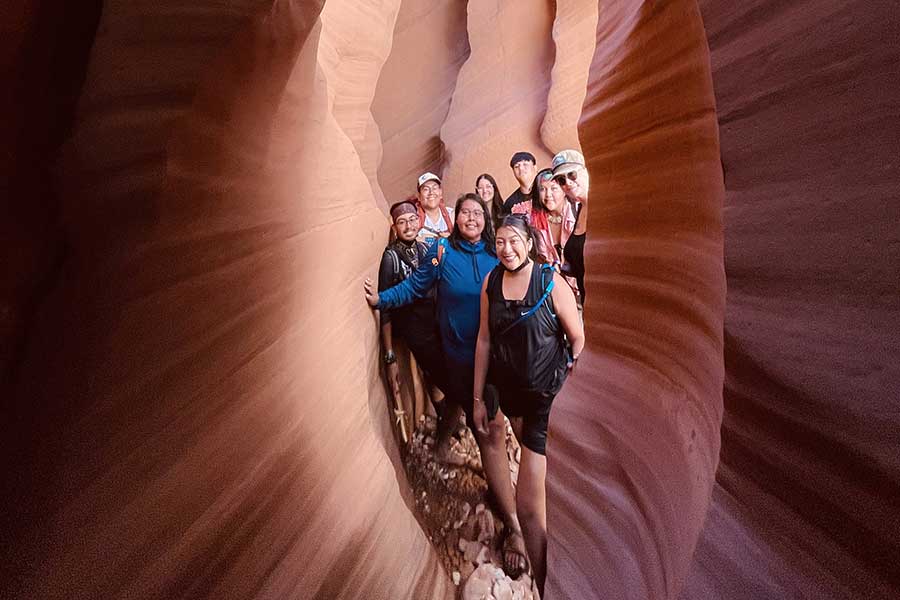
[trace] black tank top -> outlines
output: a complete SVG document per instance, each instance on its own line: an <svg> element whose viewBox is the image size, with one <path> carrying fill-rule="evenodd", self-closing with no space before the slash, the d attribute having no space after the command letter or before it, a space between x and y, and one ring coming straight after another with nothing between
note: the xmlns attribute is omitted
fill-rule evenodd
<svg viewBox="0 0 900 600"><path fill-rule="evenodd" d="M503 297L502 280L505 269L499 264L489 275L487 290L489 305L489 324L491 336L491 356L490 379L500 387L557 393L564 382L567 359L562 329L558 319L554 313L552 295L548 297L537 311L511 328L509 326L538 303L552 277L553 271L535 263L533 267L528 289L523 300L507 300Z"/></svg>

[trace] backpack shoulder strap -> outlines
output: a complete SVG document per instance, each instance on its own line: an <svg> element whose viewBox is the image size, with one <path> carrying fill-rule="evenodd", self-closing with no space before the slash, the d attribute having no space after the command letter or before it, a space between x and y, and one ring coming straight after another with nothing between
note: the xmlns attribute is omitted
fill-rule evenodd
<svg viewBox="0 0 900 600"><path fill-rule="evenodd" d="M447 248L446 243L446 238L439 237L435 243L437 244L437 265L436 263L437 271L437 279L441 280L443 269L443 258Z"/></svg>
<svg viewBox="0 0 900 600"><path fill-rule="evenodd" d="M396 250L391 247L387 247L386 251L389 255L391 257L393 273L393 279L394 285L399 282L403 279L399 256Z"/></svg>
<svg viewBox="0 0 900 600"><path fill-rule="evenodd" d="M550 280L538 302L529 310L523 313L514 321L501 331L499 335L503 335L522 322L526 320L536 313L539 309L548 299L555 285L553 274L556 270L550 265L544 264L541 268L541 277L542 283L548 271L550 274ZM555 315L548 305L548 310Z"/></svg>

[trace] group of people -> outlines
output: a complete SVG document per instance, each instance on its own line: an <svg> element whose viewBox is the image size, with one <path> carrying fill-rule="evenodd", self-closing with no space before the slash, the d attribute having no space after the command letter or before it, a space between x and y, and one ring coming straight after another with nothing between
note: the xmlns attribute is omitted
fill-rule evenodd
<svg viewBox="0 0 900 600"><path fill-rule="evenodd" d="M487 482L507 530L503 555L504 570L515 579L530 566L541 593L546 574L546 441L551 404L583 351L584 256L589 178L582 153L568 149L555 155L549 168L539 169L531 152L515 152L509 164L520 187L504 200L493 176L484 172L475 179L475 192L460 195L453 207L445 206L441 179L430 171L417 178L417 197L395 203L390 210L395 238L382 254L377 287L370 278L365 280L365 298L380 314L387 378L395 392L400 385L392 339L402 337L430 383L444 393L438 411L435 457L442 462L459 464L451 449L451 437L460 427L463 414L477 441ZM508 417L522 449L516 492L512 488L506 448L506 427L504 417Z"/></svg>

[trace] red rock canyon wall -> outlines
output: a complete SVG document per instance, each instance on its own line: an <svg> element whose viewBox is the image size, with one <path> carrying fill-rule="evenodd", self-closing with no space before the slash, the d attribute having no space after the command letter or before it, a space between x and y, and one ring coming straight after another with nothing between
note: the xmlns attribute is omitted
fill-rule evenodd
<svg viewBox="0 0 900 600"><path fill-rule="evenodd" d="M897 325L900 312L900 225L897 217L900 93L895 83L900 75L900 24L895 4L888 2L747 2L740 6L704 0L700 3L709 42L718 111L726 187L725 218L728 295L725 342L726 375L721 457L713 503L684 598L895 598L900 596L900 520L900 410L900 338Z"/></svg>
<svg viewBox="0 0 900 600"><path fill-rule="evenodd" d="M724 192L719 157L716 115L704 33L699 11L693 2L644 3L626 2L600 8L596 45L579 132L591 175L591 206L586 260L589 268L585 314L587 344L582 374L572 380L553 408L548 443L548 598L675 598L685 579L696 540L703 524L718 460L722 377L722 322L725 301L721 209Z"/></svg>
<svg viewBox="0 0 900 600"><path fill-rule="evenodd" d="M362 300L360 281L372 273L386 235L385 204L411 193L419 171L442 170L448 200L471 188L478 172L492 171L507 195L515 188L507 163L512 151L531 148L543 163L562 146L583 146L592 176L586 317L589 349L555 408L549 433L549 598L892 598L900 594L896 568L900 471L898 337L897 115L898 22L892 2L601 2L249 1L227 3L106 1L96 33L97 10L15 1L4 41L5 109L2 166L8 181L2 242L7 262L2 317L7 476L3 491L3 595L13 597L450 598L456 593L412 514L378 371L375 321Z"/></svg>

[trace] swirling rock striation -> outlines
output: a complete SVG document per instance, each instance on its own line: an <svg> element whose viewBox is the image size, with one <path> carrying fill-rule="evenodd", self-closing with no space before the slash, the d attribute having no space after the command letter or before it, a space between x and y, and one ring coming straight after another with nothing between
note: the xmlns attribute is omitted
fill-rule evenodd
<svg viewBox="0 0 900 600"><path fill-rule="evenodd" d="M722 451L714 503L683 598L897 598L900 586L895 556L900 555L900 420L900 344L896 324L900 308L900 227L897 220L898 176L900 93L896 85L900 55L896 6L888 2L751 2L736 6L720 2L700 1L710 49L720 127L725 184L726 262L729 286L725 344L726 377Z"/></svg>
<svg viewBox="0 0 900 600"><path fill-rule="evenodd" d="M76 12L60 3L19 0L4 56L5 89L2 167L10 182L2 240L4 255L16 257L4 283L0 315L10 451L4 492L3 593L12 597L450 598L456 592L414 517L379 377L376 328L359 290L386 238L385 203L410 194L419 171L444 170L448 198L470 189L478 172L493 171L507 194L515 188L506 163L512 151L532 147L544 162L563 145L584 147L592 177L586 316L589 348L552 414L549 451L549 598L892 598L897 596L898 506L898 297L897 162L897 20L890 2L669 1L519 3L251 0L218 3L105 1Z"/></svg>
<svg viewBox="0 0 900 600"><path fill-rule="evenodd" d="M677 596L688 573L693 549L703 524L718 461L724 367L722 359L725 283L721 208L724 192L719 157L715 107L704 32L699 12L693 2L622 2L599 10L596 46L579 133L591 174L590 234L585 257L588 269L585 315L587 348L574 377L554 405L548 441L548 598L671 598Z"/></svg>

